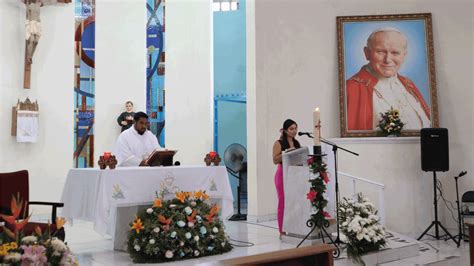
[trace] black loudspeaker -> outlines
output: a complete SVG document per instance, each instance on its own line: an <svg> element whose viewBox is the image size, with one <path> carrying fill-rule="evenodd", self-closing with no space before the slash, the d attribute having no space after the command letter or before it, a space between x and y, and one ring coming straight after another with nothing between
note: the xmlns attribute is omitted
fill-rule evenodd
<svg viewBox="0 0 474 266"><path fill-rule="evenodd" d="M421 155L422 171L449 171L449 152L448 133L448 129L444 128L423 128L420 133L421 143Z"/></svg>

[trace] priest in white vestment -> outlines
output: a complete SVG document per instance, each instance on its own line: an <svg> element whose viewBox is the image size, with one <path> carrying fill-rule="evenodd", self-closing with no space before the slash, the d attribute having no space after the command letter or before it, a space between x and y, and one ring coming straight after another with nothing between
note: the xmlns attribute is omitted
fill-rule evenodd
<svg viewBox="0 0 474 266"><path fill-rule="evenodd" d="M121 133L117 141L114 153L117 159L119 167L134 166L146 166L145 159L156 149L160 149L160 146L156 137L151 131L147 130L148 122L148 115L142 112L137 112L134 116L134 125Z"/></svg>

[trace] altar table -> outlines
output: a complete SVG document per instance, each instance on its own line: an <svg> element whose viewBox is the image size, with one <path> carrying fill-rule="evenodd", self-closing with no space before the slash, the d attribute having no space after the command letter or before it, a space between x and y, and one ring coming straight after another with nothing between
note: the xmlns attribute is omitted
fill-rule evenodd
<svg viewBox="0 0 474 266"><path fill-rule="evenodd" d="M63 191L61 200L64 204L62 211L62 216L72 223L74 219L94 222L94 229L101 234L112 235L115 224L115 209L120 206L142 205L153 201L156 196L167 199L174 197L174 193L178 191L188 191L205 190L211 199L219 199L222 205L221 218L225 219L234 213L233 208L233 197L226 168L222 166L171 166L167 167L126 167L102 170L95 168L73 169L69 171Z"/></svg>

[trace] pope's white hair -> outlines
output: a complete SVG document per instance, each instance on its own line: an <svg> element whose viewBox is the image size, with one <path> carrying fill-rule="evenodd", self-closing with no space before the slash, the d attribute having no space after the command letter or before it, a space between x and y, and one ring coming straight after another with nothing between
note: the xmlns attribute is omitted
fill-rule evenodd
<svg viewBox="0 0 474 266"><path fill-rule="evenodd" d="M373 31L369 36L367 40L367 46L370 50L370 44L374 38L375 36L375 34L382 32L394 32L398 33L404 38L405 42L405 49L407 49L408 44L408 40L406 36L406 35L396 28L392 27L382 27L384 28L379 28Z"/></svg>

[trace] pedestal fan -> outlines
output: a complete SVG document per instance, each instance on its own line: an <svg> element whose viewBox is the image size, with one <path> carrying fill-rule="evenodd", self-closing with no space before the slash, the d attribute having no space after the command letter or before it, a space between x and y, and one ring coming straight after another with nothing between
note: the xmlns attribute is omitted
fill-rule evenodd
<svg viewBox="0 0 474 266"><path fill-rule="evenodd" d="M247 172L247 164L246 151L245 147L237 143L233 143L227 147L224 153L224 163L227 169L228 173L237 178L239 182L237 188L238 208L238 212L232 216L229 220L233 221L246 220L248 215L241 213L241 191L242 181L243 177L242 174Z"/></svg>

